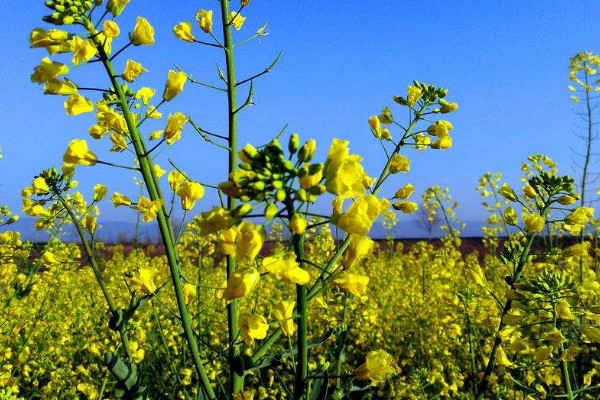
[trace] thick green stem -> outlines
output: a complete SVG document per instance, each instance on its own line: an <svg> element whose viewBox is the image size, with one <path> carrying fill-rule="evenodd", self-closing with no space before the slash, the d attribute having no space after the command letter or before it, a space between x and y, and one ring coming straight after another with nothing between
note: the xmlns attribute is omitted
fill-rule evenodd
<svg viewBox="0 0 600 400"><path fill-rule="evenodd" d="M234 51L234 46L232 38L229 11L229 0L221 0L221 14L223 34L223 47L226 63L226 76L228 104L228 146L229 150L228 169L229 174L235 171L237 167L237 96ZM238 336L238 305L237 300L233 299L227 306L229 351L228 358L231 367L233 360L239 353L238 347L234 346L234 342ZM238 375L233 368L229 368L229 398L233 398L234 395L243 389L243 375ZM227 268L227 278L236 270L235 259L228 255L226 260ZM227 204L229 210L233 210L236 206L236 199L228 195Z"/></svg>
<svg viewBox="0 0 600 400"><path fill-rule="evenodd" d="M209 399L216 399L215 395L201 360L195 336L191 323L191 317L185 301L182 282L172 226L168 216L165 203L153 169L152 161L148 153L144 142L129 108L128 101L118 80L113 66L95 32L90 32L99 53L100 58L110 79L118 99L135 151L146 187L151 200L162 200L162 205L157 211L157 219L166 254L183 330L194 364L195 368L202 383L202 387L205 394Z"/></svg>
<svg viewBox="0 0 600 400"><path fill-rule="evenodd" d="M507 299L502 310L498 327L496 330L493 346L490 354L489 359L478 389L476 397L477 400L481 400L483 399L489 383L489 378L493 372L495 361L495 355L502 340L499 333L504 329L505 323L504 319L506 315L510 310L512 305L512 299ZM527 262L535 234L528 234L527 236L526 243L515 270L514 276L510 285L511 292L520 278L524 267Z"/></svg>

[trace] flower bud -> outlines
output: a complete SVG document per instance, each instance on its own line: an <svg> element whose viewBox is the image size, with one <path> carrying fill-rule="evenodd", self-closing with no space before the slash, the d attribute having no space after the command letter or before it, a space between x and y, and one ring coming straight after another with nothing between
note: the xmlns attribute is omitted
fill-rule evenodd
<svg viewBox="0 0 600 400"><path fill-rule="evenodd" d="M297 133L293 133L290 137L288 145L288 149L291 154L293 154L298 150L299 146L299 136Z"/></svg>

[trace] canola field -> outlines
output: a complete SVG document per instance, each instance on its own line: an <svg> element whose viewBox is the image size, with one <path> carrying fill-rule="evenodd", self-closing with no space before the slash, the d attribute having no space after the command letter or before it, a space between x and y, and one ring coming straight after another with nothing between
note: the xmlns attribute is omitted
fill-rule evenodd
<svg viewBox="0 0 600 400"><path fill-rule="evenodd" d="M510 187L499 173L485 173L475 182L488 216L479 248L466 251L461 235L461 210L448 189L434 186L419 195L410 183L411 158L452 149L452 120L461 116L450 90L415 80L390 98L391 106L365 119L364 128L383 153L377 176L366 175L363 159L351 142L338 137L328 144L283 131L267 143L238 144L237 119L252 105L253 83L274 68L280 57L256 76L235 79L235 35L245 34L248 42L266 36L265 27L246 31L245 9L253 6L251 0L219 0L173 28L174 36L188 45L222 51L225 68L218 71L217 83L200 82L180 69L169 70L163 88L137 87L135 80L147 72L142 61L127 59L130 46L151 47L155 42L153 25L141 15L132 26L119 25L121 14L127 13L129 0L51 0L44 2L49 11L30 34L30 46L43 55L30 80L64 103L66 114L90 119L89 136L72 140L55 167L43 168L22 191L22 210L0 209L0 400L41 399L307 399L597 399L600 395L600 302L598 224L586 195L586 183L564 174L551 157L535 154L513 168L522 171L522 187ZM157 165L158 155L179 143L184 128L225 151L228 180L213 183L180 170L175 163ZM177 103L179 93L196 85L222 92L227 99L227 133L217 134L196 124L191 115L160 110ZM97 240L99 212L108 207L134 210L140 224L154 224L161 231L159 244L105 244ZM595 92L599 57L583 51L570 59L572 101L589 104ZM92 192L78 191L78 171L88 168L125 168L137 179L128 193L120 193L96 181ZM395 241L391 229L416 212L423 212L426 223L443 231L441 240ZM47 243L31 243L11 228L21 215L35 218L35 229L49 233ZM69 80L70 70L93 64L105 85ZM389 229L387 240L373 240L369 235L375 223ZM150 119L163 121L164 130L149 131L143 123ZM219 200L208 208L200 201L211 190ZM187 221L175 230L174 210L182 211ZM66 229L77 231L77 243L61 240ZM111 149L112 158L98 157L93 148ZM316 156L316 146L328 149L323 160ZM382 196L384 186L394 195Z"/></svg>

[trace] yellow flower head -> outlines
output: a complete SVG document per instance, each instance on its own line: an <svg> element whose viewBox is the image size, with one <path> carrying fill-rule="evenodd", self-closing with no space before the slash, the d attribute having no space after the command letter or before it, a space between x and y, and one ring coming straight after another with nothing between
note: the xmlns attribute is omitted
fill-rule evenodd
<svg viewBox="0 0 600 400"><path fill-rule="evenodd" d="M264 317L247 312L240 312L238 320L238 328L243 332L244 336L244 340L247 345L252 345L255 339L260 340L266 338L269 327L268 323Z"/></svg>
<svg viewBox="0 0 600 400"><path fill-rule="evenodd" d="M459 108L458 103L449 102L443 99L442 98L439 102L441 107L440 108L440 113L444 114L445 113L449 113L455 111Z"/></svg>
<svg viewBox="0 0 600 400"><path fill-rule="evenodd" d="M136 23L132 34L130 38L132 44L136 46L143 45L150 45L154 44L154 29L145 18L141 17L137 17Z"/></svg>
<svg viewBox="0 0 600 400"><path fill-rule="evenodd" d="M306 219L300 215L301 214L295 213L290 220L289 226L291 231L296 234L300 234L304 233L305 229L306 229L307 223Z"/></svg>
<svg viewBox="0 0 600 400"><path fill-rule="evenodd" d="M383 350L378 350L367 353L366 362L355 370L356 380L363 381L371 380L373 385L376 385L381 382L384 381L397 373L398 369L397 365L393 357Z"/></svg>
<svg viewBox="0 0 600 400"><path fill-rule="evenodd" d="M408 183L395 192L394 198L402 200L409 198L412 193L414 193L415 189L412 184Z"/></svg>
<svg viewBox="0 0 600 400"><path fill-rule="evenodd" d="M85 40L77 36L76 35L73 39L73 53L72 62L74 65L78 65L82 63L86 63L93 57L97 54L97 50L94 44L91 40Z"/></svg>
<svg viewBox="0 0 600 400"><path fill-rule="evenodd" d="M144 72L148 70L142 67L141 63L128 59L126 62L126 65L124 71L121 76L124 80L128 82L132 82Z"/></svg>
<svg viewBox="0 0 600 400"><path fill-rule="evenodd" d="M114 207L125 206L130 206L131 204L131 200L126 196L117 192L115 192L110 199L111 203L113 203Z"/></svg>
<svg viewBox="0 0 600 400"><path fill-rule="evenodd" d="M153 268L147 267L141 267L134 276L131 280L130 286L135 290L140 291L145 294L153 294L156 290L156 286L153 279L157 272L157 270Z"/></svg>
<svg viewBox="0 0 600 400"><path fill-rule="evenodd" d="M288 252L290 253L282 253L263 258L263 268L278 280L288 283L294 283L300 285L306 284L310 279L310 275L306 270L302 269L297 261L294 253Z"/></svg>
<svg viewBox="0 0 600 400"><path fill-rule="evenodd" d="M333 283L337 286L346 291L357 296L361 297L366 295L366 287L369 281L369 277L361 275L355 274L345 271L336 274L333 278Z"/></svg>
<svg viewBox="0 0 600 400"><path fill-rule="evenodd" d="M96 202L100 201L106 197L108 189L105 185L101 184L96 184L93 189L93 201Z"/></svg>
<svg viewBox="0 0 600 400"><path fill-rule="evenodd" d="M138 203L132 208L139 210L142 215L142 219L145 223L156 219L157 212L163 203L163 199L158 199L153 201L143 196L139 196Z"/></svg>
<svg viewBox="0 0 600 400"><path fill-rule="evenodd" d="M238 222L237 218L232 217L230 211L223 208L214 206L210 211L202 212L197 219L198 233L201 236L205 236L220 231L220 230L229 228Z"/></svg>
<svg viewBox="0 0 600 400"><path fill-rule="evenodd" d="M498 193L508 200L513 202L517 200L517 196L513 189L506 183L504 183L498 191Z"/></svg>
<svg viewBox="0 0 600 400"><path fill-rule="evenodd" d="M394 154L391 158L389 170L393 174L400 172L408 172L410 169L410 160L405 156L398 154Z"/></svg>
<svg viewBox="0 0 600 400"><path fill-rule="evenodd" d="M31 76L31 81L40 84L45 83L52 79L56 78L61 75L65 75L69 72L69 68L65 65L61 63L56 62L52 62L48 57L44 57L41 61L40 65L34 68L34 72Z"/></svg>
<svg viewBox="0 0 600 400"><path fill-rule="evenodd" d="M348 198L362 195L365 190L363 183L366 174L360 162L363 159L358 155L349 155L348 143L350 142L334 138L329 150L327 159L324 166L325 186L327 191L342 198Z"/></svg>
<svg viewBox="0 0 600 400"><path fill-rule="evenodd" d="M230 14L230 22L233 27L237 30L239 31L241 28L246 19L247 18L240 16L242 15L234 11L233 10Z"/></svg>
<svg viewBox="0 0 600 400"><path fill-rule="evenodd" d="M93 234L95 233L97 226L97 219L95 216L91 215L85 215L87 216L83 219L82 224L83 227L88 233Z"/></svg>
<svg viewBox="0 0 600 400"><path fill-rule="evenodd" d="M244 267L236 270L229 278L227 282L227 286L222 296L227 300L231 300L248 295L256 286L260 278L259 272L253 267Z"/></svg>
<svg viewBox="0 0 600 400"><path fill-rule="evenodd" d="M88 149L87 142L84 140L79 139L75 139L70 142L68 147L66 151L63 156L63 162L68 166L77 166L75 165L91 166L95 165L97 161L97 157L93 152Z"/></svg>
<svg viewBox="0 0 600 400"><path fill-rule="evenodd" d="M295 325L293 320L293 316L295 308L295 301L281 301L275 305L270 314L280 323L280 327L282 331L285 336L292 336L295 331Z"/></svg>
<svg viewBox="0 0 600 400"><path fill-rule="evenodd" d="M116 38L120 33L120 30L118 26L114 21L110 20L106 20L103 24L103 32L106 37L112 39Z"/></svg>
<svg viewBox="0 0 600 400"><path fill-rule="evenodd" d="M135 99L139 100L141 99L143 105L146 106L154 95L155 94L155 90L149 87L141 87L135 94Z"/></svg>
<svg viewBox="0 0 600 400"><path fill-rule="evenodd" d="M113 16L117 16L120 15L125 7L131 0L108 0L108 2L106 6L107 11L110 12Z"/></svg>
<svg viewBox="0 0 600 400"><path fill-rule="evenodd" d="M51 79L45 84L44 89L44 94L55 95L72 95L77 94L77 87L74 83L67 79L62 80L56 79Z"/></svg>
<svg viewBox="0 0 600 400"><path fill-rule="evenodd" d="M185 181L178 185L176 194L180 197L181 201L181 207L187 211L191 210L194 206L196 201L204 196L204 187L200 184L196 182Z"/></svg>
<svg viewBox="0 0 600 400"><path fill-rule="evenodd" d="M200 27L203 31L207 33L211 33L212 31L212 24L213 26L212 17L213 13L212 10L206 10L200 9L196 14L196 19Z"/></svg>
<svg viewBox="0 0 600 400"><path fill-rule="evenodd" d="M358 264L362 260L366 258L371 252L375 244L369 237L361 235L351 234L349 244L344 252L341 259L341 263L344 267L344 269L349 269Z"/></svg>
<svg viewBox="0 0 600 400"><path fill-rule="evenodd" d="M263 228L248 221L244 221L240 225L224 230L219 233L218 240L221 250L225 254L232 256L236 261L250 263L255 259L262 247L266 238L266 235Z"/></svg>
<svg viewBox="0 0 600 400"><path fill-rule="evenodd" d="M544 227L545 223L544 218L539 214L534 212L530 214L522 214L522 219L524 223L525 227L525 231L528 233L537 233L542 231Z"/></svg>
<svg viewBox="0 0 600 400"><path fill-rule="evenodd" d="M182 92L184 85L187 81L187 77L185 73L181 71L177 72L172 70L169 70L168 76L163 94L163 100L169 101L173 99L176 95Z"/></svg>
<svg viewBox="0 0 600 400"><path fill-rule="evenodd" d="M31 188L32 188L34 194L45 194L49 193L50 189L44 178L40 176L40 177L35 178L32 182Z"/></svg>
<svg viewBox="0 0 600 400"><path fill-rule="evenodd" d="M64 106L68 115L75 116L84 113L92 112L94 110L94 106L92 102L88 99L78 94L73 94L65 101Z"/></svg>
<svg viewBox="0 0 600 400"><path fill-rule="evenodd" d="M183 292L185 300L186 305L189 305L193 300L196 296L197 292L196 290L196 286L186 283L183 287Z"/></svg>
<svg viewBox="0 0 600 400"><path fill-rule="evenodd" d="M332 223L346 232L360 235L364 235L368 233L381 211L381 202L373 195L365 195L356 199L347 211L342 213L332 215L331 218Z"/></svg>
<svg viewBox="0 0 600 400"><path fill-rule="evenodd" d="M42 28L36 28L31 32L29 40L31 48L46 48L48 54L64 53L72 50L72 43L69 32L55 29L52 29L47 31Z"/></svg>
<svg viewBox="0 0 600 400"><path fill-rule="evenodd" d="M188 119L185 115L180 112L177 112L168 116L167 124L163 134L166 142L170 145L181 138L181 132L185 123L187 123Z"/></svg>
<svg viewBox="0 0 600 400"><path fill-rule="evenodd" d="M192 27L191 23L187 22L180 22L180 23L175 26L174 25L173 32L176 37L183 41L192 42L194 42L195 38L192 32Z"/></svg>

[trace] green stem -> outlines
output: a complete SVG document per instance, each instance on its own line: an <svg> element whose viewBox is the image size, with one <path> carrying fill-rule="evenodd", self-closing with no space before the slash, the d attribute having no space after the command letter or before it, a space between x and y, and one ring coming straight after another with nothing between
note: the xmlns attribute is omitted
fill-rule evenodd
<svg viewBox="0 0 600 400"><path fill-rule="evenodd" d="M172 226L168 216L165 203L153 168L152 161L149 156L144 142L129 108L127 98L118 80L114 68L98 38L91 32L95 44L98 50L100 58L111 81L126 122L140 167L143 178L151 200L163 200L163 205L157 210L157 219L166 254L183 330L192 358L195 368L202 383L202 387L205 394L209 399L216 399L215 395L202 363L191 323L191 317L185 301L177 253L174 244L174 236Z"/></svg>
<svg viewBox="0 0 600 400"><path fill-rule="evenodd" d="M477 400L481 400L483 399L489 383L489 379L494 369L495 357L496 352L501 343L502 340L499 333L504 329L505 323L504 318L511 308L513 299L507 299L502 310L498 327L495 333L493 346L487 364L484 374L480 382L476 397ZM514 289L516 283L520 278L528 257L535 234L528 234L525 246L522 252L517 265L514 276L510 285L510 291Z"/></svg>
<svg viewBox="0 0 600 400"><path fill-rule="evenodd" d="M223 36L223 47L226 64L226 75L228 106L228 126L229 130L228 139L228 148L229 152L228 165L228 173L230 174L236 170L237 166L237 94L235 69L234 46L232 37L229 13L229 0L221 0L221 13ZM238 302L234 299L227 305L228 323L228 330L229 348L228 353L229 365L231 366L235 357L239 355L239 349L233 344L238 335ZM229 398L233 398L234 395L243 389L244 381L243 375L238 375L233 368L229 368ZM229 278L234 272L236 268L235 260L231 256L227 256L226 262L227 266L227 277ZM233 210L236 206L236 199L229 196L227 200L227 206L229 210Z"/></svg>

